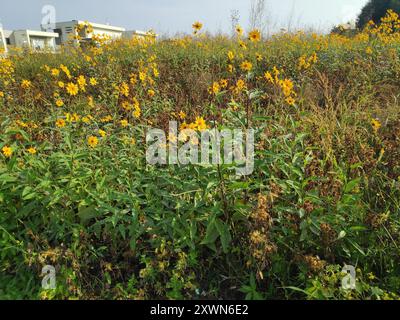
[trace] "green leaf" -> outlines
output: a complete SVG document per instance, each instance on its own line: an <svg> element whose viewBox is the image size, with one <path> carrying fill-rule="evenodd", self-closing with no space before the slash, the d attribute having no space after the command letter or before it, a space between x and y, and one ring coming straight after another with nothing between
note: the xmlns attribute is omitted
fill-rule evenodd
<svg viewBox="0 0 400 320"><path fill-rule="evenodd" d="M347 183L344 190L345 193L349 193L354 190L355 187L359 185L360 181L360 178L356 178L358 179L355 179Z"/></svg>
<svg viewBox="0 0 400 320"><path fill-rule="evenodd" d="M215 244L215 242L217 239L219 235L219 233L216 227L215 220L215 218L212 218L209 223L207 227L206 233L205 237L201 243L201 244L206 245Z"/></svg>
<svg viewBox="0 0 400 320"><path fill-rule="evenodd" d="M80 218L82 224L86 224L88 222L92 219L98 216L99 214L96 209L96 206L92 205L92 206L80 208L78 214Z"/></svg>
<svg viewBox="0 0 400 320"><path fill-rule="evenodd" d="M220 236L221 243L223 250L224 253L227 253L229 248L230 243L232 239L231 236L229 229L229 227L221 220L219 219L215 221L216 229L217 229Z"/></svg>

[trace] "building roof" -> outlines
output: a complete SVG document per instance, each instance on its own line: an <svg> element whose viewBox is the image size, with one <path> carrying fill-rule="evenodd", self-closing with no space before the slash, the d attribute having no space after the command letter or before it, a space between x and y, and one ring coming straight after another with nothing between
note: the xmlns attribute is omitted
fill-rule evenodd
<svg viewBox="0 0 400 320"><path fill-rule="evenodd" d="M127 30L129 31L125 31L124 34L126 37L127 35L132 36L136 35L139 36L145 36L143 37L149 36L158 37L158 35L154 33L153 34L149 32L138 30Z"/></svg>
<svg viewBox="0 0 400 320"><path fill-rule="evenodd" d="M25 29L27 30L16 30L13 32L24 32L28 34L30 35L28 36L48 37L59 37L59 34L57 33L43 31L31 30Z"/></svg>
<svg viewBox="0 0 400 320"><path fill-rule="evenodd" d="M4 30L3 28L3 33L5 38L9 38L13 32L12 30Z"/></svg>
<svg viewBox="0 0 400 320"><path fill-rule="evenodd" d="M56 21L56 25L71 24L71 23L76 24L81 24L88 23L95 28L103 29L113 31L117 31L122 32L126 31L126 29L121 27L113 26L112 25L95 23L87 21L77 20L71 20L73 21L57 22Z"/></svg>

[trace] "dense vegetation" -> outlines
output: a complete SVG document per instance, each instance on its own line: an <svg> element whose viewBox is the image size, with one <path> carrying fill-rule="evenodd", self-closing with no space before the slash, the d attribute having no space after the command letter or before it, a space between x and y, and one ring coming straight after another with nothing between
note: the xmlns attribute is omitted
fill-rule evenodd
<svg viewBox="0 0 400 320"><path fill-rule="evenodd" d="M121 41L85 49L66 49L58 54L16 53L0 61L0 298L63 299L241 298L258 299L398 299L400 288L400 26L397 14L390 12L381 25L370 23L364 31L352 38L337 35L281 34L264 41L256 30L246 39L239 27L236 39L207 37L201 33L201 24L195 24L194 36L155 42L150 40ZM151 166L145 162L145 132L149 127L166 128L169 120L178 120L181 126L201 130L205 127L256 128L256 156L254 174L237 178L229 166ZM55 290L42 290L41 271L44 265L56 266L57 286ZM356 266L357 286L355 290L344 290L341 285L344 264Z"/></svg>

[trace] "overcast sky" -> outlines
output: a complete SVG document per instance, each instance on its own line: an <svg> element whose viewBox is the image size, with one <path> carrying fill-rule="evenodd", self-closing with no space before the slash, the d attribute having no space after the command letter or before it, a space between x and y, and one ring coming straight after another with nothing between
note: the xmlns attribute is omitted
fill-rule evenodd
<svg viewBox="0 0 400 320"><path fill-rule="evenodd" d="M178 32L190 32L192 23L197 20L203 22L206 30L213 32L230 32L230 14L232 10L238 10L240 14L240 22L242 26L247 27L251 0L8 0L2 0L0 12L0 22L4 29L39 29L43 16L41 12L44 5L49 4L56 8L56 21L64 21L76 19L108 24L124 27L128 29L148 30L152 28L158 33L172 35ZM312 27L319 31L325 31L335 24L342 23L355 18L367 0L266 0L268 7L268 19L270 27L276 30L287 27L290 20L292 26L303 27Z"/></svg>

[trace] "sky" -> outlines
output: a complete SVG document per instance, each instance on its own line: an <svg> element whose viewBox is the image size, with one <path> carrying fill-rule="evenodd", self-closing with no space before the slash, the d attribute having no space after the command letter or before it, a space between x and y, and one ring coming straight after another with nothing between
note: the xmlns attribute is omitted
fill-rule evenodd
<svg viewBox="0 0 400 320"><path fill-rule="evenodd" d="M238 10L240 17L240 24L247 29L249 22L250 0L13 0L2 3L0 13L0 23L4 29L10 30L25 29L39 30L43 18L42 9L45 5L54 5L57 21L80 20L86 20L91 22L104 23L123 27L129 30L145 30L153 29L159 34L173 35L179 32L191 32L191 24L199 19L204 25L205 30L214 33L221 32L228 33L231 29L230 17L232 10ZM367 0L266 0L267 5L266 16L266 21L271 31L276 31L282 28L312 28L316 31L322 32L327 31L334 25L354 20Z"/></svg>

